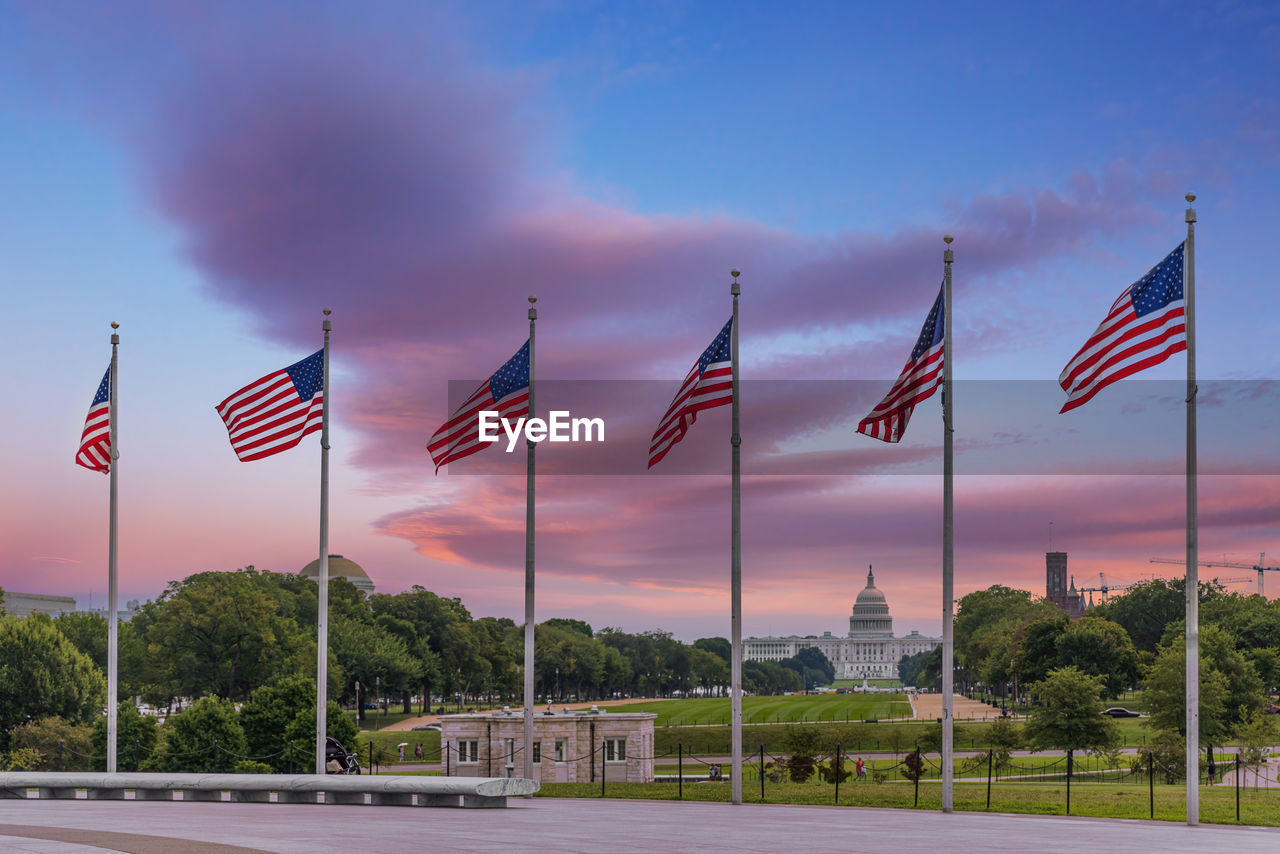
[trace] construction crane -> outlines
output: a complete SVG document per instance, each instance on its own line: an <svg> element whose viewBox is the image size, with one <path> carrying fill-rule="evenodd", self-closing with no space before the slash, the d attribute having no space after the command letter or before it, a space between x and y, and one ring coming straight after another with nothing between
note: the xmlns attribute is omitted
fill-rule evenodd
<svg viewBox="0 0 1280 854"><path fill-rule="evenodd" d="M1103 602L1107 601L1109 591L1113 591L1126 590L1136 585L1136 583L1113 584L1107 585L1104 572L1099 572L1099 587L1082 587L1077 589L1077 592L1082 594L1086 592L1090 593L1088 608L1092 608L1094 606L1092 593L1100 591Z"/></svg>
<svg viewBox="0 0 1280 854"><path fill-rule="evenodd" d="M1256 572L1257 593L1265 598L1264 573L1268 571L1280 572L1280 567L1272 567L1264 566L1265 560L1265 551L1259 554L1259 560L1257 564L1250 564L1237 562L1215 561L1200 561L1198 566L1207 567L1219 567L1252 570ZM1154 558L1149 562L1181 565L1185 566L1185 560Z"/></svg>

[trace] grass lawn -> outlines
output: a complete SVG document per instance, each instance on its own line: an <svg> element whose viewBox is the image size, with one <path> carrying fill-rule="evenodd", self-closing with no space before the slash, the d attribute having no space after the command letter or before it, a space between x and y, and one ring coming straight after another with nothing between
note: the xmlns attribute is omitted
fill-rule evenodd
<svg viewBox="0 0 1280 854"><path fill-rule="evenodd" d="M902 695L823 694L817 695L743 697L743 724L759 724L779 722L840 722L910 715L910 707ZM615 711L638 711L653 712L658 715L655 725L660 728L712 725L727 725L730 721L731 707L729 698L697 698L691 699L659 700L647 703L608 707Z"/></svg>
<svg viewBox="0 0 1280 854"><path fill-rule="evenodd" d="M1072 783L1072 815L1138 819L1150 817L1147 785ZM1036 814L1064 814L1066 789L1061 783L1018 783L999 783L992 786L991 811L998 812ZM744 801L750 803L835 804L833 785L824 783L765 783L765 796L761 799L758 780L744 780ZM839 805L913 809L915 787L908 783L852 783L841 784ZM1262 790L1241 790L1241 819L1244 824L1280 826L1280 789ZM1208 823L1235 824L1235 790L1231 787L1200 787L1201 820ZM635 784L608 783L605 797L665 800L677 800L680 787L671 783ZM1185 821L1185 789L1180 785L1155 785L1155 816L1156 820ZM986 810L986 783L959 783L954 786L954 809L965 811ZM599 783L545 783L536 796L542 797L600 798ZM685 800L729 802L731 793L729 782L685 784L682 791ZM920 784L918 809L940 810L941 786L935 782Z"/></svg>
<svg viewBox="0 0 1280 854"><path fill-rule="evenodd" d="M409 732L361 732L357 734L357 741L361 767L368 769L370 761L370 743L374 749L374 761L385 771L391 772L388 766L394 765L398 760L398 743L408 742L405 752L407 762L437 762L441 761L440 744L440 733L436 731ZM414 747L418 744L422 744L423 758L419 761L414 755Z"/></svg>
<svg viewBox="0 0 1280 854"><path fill-rule="evenodd" d="M913 748L916 741L931 724L911 722L879 723L836 723L821 724L822 738L832 746L839 742L846 752L906 752ZM678 745L683 745L685 754L726 755L730 749L730 728L726 726L683 728L659 726L655 731L655 750L659 754L669 751L674 755ZM743 724L744 749L749 753L757 750L762 743L768 752L782 752L786 736L786 726L750 726ZM986 749L989 745L986 738L989 723L966 723L954 725L955 749ZM1152 735L1139 719L1117 719L1123 745L1129 747L1142 746ZM758 698L763 699L816 699L810 698ZM842 699L852 695L836 695Z"/></svg>

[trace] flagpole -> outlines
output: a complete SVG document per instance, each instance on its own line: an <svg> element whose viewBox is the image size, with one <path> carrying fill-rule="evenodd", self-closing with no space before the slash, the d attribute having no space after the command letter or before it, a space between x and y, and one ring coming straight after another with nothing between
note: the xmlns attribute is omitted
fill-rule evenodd
<svg viewBox="0 0 1280 854"><path fill-rule="evenodd" d="M740 289L737 279L741 274L739 270L733 269L731 291L733 302L731 337L732 401L731 465L731 711L732 718L731 735L732 758L731 765L732 804L742 804L742 683L741 512L740 406L738 312Z"/></svg>
<svg viewBox="0 0 1280 854"><path fill-rule="evenodd" d="M1188 207L1185 216L1187 231L1184 256L1185 316L1187 363L1186 398L1186 624L1186 766L1187 770L1186 819L1188 825L1194 826L1199 824L1199 629L1198 598L1198 551L1197 438L1194 288L1194 232L1197 219L1195 209L1190 206L1197 197L1189 192L1185 197Z"/></svg>
<svg viewBox="0 0 1280 854"><path fill-rule="evenodd" d="M326 774L327 694L328 612L329 550L328 538L329 506L328 502L329 468L330 355L331 310L324 309L323 331L324 335L322 388L323 404L322 413L319 560L318 580L319 586L317 629L316 775Z"/></svg>
<svg viewBox="0 0 1280 854"><path fill-rule="evenodd" d="M108 613L108 678L107 773L115 773L117 769L118 702L118 470L119 465L117 401L118 393L118 366L119 324L112 322L109 407L110 440L109 567Z"/></svg>
<svg viewBox="0 0 1280 854"><path fill-rule="evenodd" d="M535 662L534 650L535 620L535 442L527 440L526 536L525 585L524 692L523 735L524 740L523 775L526 779L533 779L533 758L534 728L533 717ZM528 313L529 325L529 379L528 410L530 419L535 416L535 328L537 316L536 297L530 296Z"/></svg>
<svg viewBox="0 0 1280 854"><path fill-rule="evenodd" d="M953 516L954 503L953 486L953 423L952 366L953 362L952 339L952 266L954 254L950 246L954 238L945 234L944 267L943 416L944 420L943 541L943 640L942 663L943 722L942 735L942 811L949 814L953 808L953 695L954 691L953 580L953 555L954 539Z"/></svg>

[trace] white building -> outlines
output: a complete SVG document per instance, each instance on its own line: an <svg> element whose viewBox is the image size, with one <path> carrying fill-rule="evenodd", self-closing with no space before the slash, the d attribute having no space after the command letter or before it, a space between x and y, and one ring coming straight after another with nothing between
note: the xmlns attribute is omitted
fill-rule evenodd
<svg viewBox="0 0 1280 854"><path fill-rule="evenodd" d="M800 636L748 638L743 641L744 661L778 661L794 657L800 650L811 647L819 649L834 665L837 679L896 679L898 675L898 662L904 656L930 651L941 644L941 638L923 636L914 630L904 637L894 637L891 617L885 596L875 585L873 573L869 567L866 586L858 595L853 606L847 637L838 637L827 631L821 636Z"/></svg>

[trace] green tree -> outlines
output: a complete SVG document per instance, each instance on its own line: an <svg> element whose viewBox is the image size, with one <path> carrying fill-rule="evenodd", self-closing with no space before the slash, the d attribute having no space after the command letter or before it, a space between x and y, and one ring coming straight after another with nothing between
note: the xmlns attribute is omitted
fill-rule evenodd
<svg viewBox="0 0 1280 854"><path fill-rule="evenodd" d="M1098 617L1087 616L1071 625L1057 637L1056 646L1059 666L1074 666L1086 674L1101 677L1107 697L1117 697L1120 693L1133 687L1138 677L1137 651L1124 628L1118 624Z"/></svg>
<svg viewBox="0 0 1280 854"><path fill-rule="evenodd" d="M280 760L286 768L292 767L295 773L306 773L314 769L316 750L316 708L314 698L308 707L299 711L292 721L287 725L284 735L287 746ZM349 751L355 750L357 730L354 722L343 712L336 702L329 700L326 705L326 735L337 739Z"/></svg>
<svg viewBox="0 0 1280 854"><path fill-rule="evenodd" d="M576 632L588 638L594 638L594 633L591 626L584 621L570 618L552 618L545 621L543 625L550 626Z"/></svg>
<svg viewBox="0 0 1280 854"><path fill-rule="evenodd" d="M169 718L165 725L167 736L162 759L163 769L170 772L231 773L238 762L246 757L247 743L234 705L230 700L210 695L197 700L181 712Z"/></svg>
<svg viewBox="0 0 1280 854"><path fill-rule="evenodd" d="M245 697L253 688L314 665L315 646L308 629L281 613L277 582L271 575L250 568L229 572L202 572L170 585L145 616L147 656L167 670L164 679L171 681L181 695L198 696L208 693L235 700ZM344 581L331 587L335 591L351 586Z"/></svg>
<svg viewBox="0 0 1280 854"><path fill-rule="evenodd" d="M1200 630L1200 698L1199 711L1200 739L1207 745L1223 744L1226 736L1255 709L1260 709L1265 698L1261 682L1251 664L1235 647L1234 639L1221 627L1206 624ZM1145 723L1154 728L1185 735L1185 643L1182 637L1182 623L1172 623L1154 663L1143 682L1150 715Z"/></svg>
<svg viewBox="0 0 1280 854"><path fill-rule="evenodd" d="M1020 726L1008 718L997 718L990 725L987 732L987 739L993 752L993 763L997 769L1003 770L1009 766L1012 752L1022 746L1023 738Z"/></svg>
<svg viewBox="0 0 1280 854"><path fill-rule="evenodd" d="M257 687L240 708L240 722L245 735L247 754L255 760L268 763L279 773L287 772L289 766L287 730L295 718L304 713L314 713L316 693L315 679L299 674L281 680L274 685Z"/></svg>
<svg viewBox="0 0 1280 854"><path fill-rule="evenodd" d="M123 701L118 705L117 720L117 768L123 771L139 771L156 770L155 756L159 737L159 727L154 717L140 714L133 702ZM92 736L94 770L105 771L107 750L107 718L101 715L93 723Z"/></svg>
<svg viewBox="0 0 1280 854"><path fill-rule="evenodd" d="M1267 763L1270 757L1271 747L1280 741L1280 731L1275 717L1254 710L1236 727L1236 736L1240 760L1245 767L1254 771L1256 784L1258 774Z"/></svg>
<svg viewBox="0 0 1280 854"><path fill-rule="evenodd" d="M1020 684L1029 685L1043 680L1051 670L1059 666L1057 641L1068 629L1070 622L1065 614L1059 613L1038 618L1027 623L1020 630L1017 637L1017 647L1013 663L1014 676Z"/></svg>
<svg viewBox="0 0 1280 854"><path fill-rule="evenodd" d="M90 727L83 724L74 724L56 716L32 720L13 729L10 733L10 749L14 751L25 749L39 753L39 759L34 766L23 770L56 771L81 771L90 769L92 744L90 738ZM28 760L22 764L30 765L34 757L28 756Z"/></svg>
<svg viewBox="0 0 1280 854"><path fill-rule="evenodd" d="M732 654L731 645L728 639L721 637L710 637L697 639L693 645L694 647L716 655L722 659L727 665L732 661Z"/></svg>
<svg viewBox="0 0 1280 854"><path fill-rule="evenodd" d="M788 773L792 782L804 783L814 775L816 768L816 758L819 751L820 739L819 733L816 727L789 725L784 730L783 745L789 756L787 763Z"/></svg>
<svg viewBox="0 0 1280 854"><path fill-rule="evenodd" d="M1115 622L1124 628L1138 650L1154 652L1170 623L1181 620L1185 613L1185 582L1181 579L1155 579L1132 586L1121 595L1112 597L1109 601L1094 608L1091 615Z"/></svg>
<svg viewBox="0 0 1280 854"><path fill-rule="evenodd" d="M105 679L89 658L81 652L57 630L48 615L35 615L28 618L0 617L0 749L8 749L9 731L30 719L57 715L73 723L88 723L99 713L106 696Z"/></svg>
<svg viewBox="0 0 1280 854"><path fill-rule="evenodd" d="M1074 667L1069 666L1052 670L1045 679L1035 684L1033 689L1038 701L1023 729L1025 737L1033 749L1090 750L1109 747L1119 741L1119 730L1114 720L1102 714L1103 707L1100 698L1104 690L1101 678L1087 675Z"/></svg>
<svg viewBox="0 0 1280 854"><path fill-rule="evenodd" d="M384 694L393 696L409 691L420 683L420 660L412 656L402 640L377 624L344 617L337 617L331 621L331 649L344 677L344 687L354 692L354 682L358 680L365 689L365 696L371 696L370 691L379 681Z"/></svg>
<svg viewBox="0 0 1280 854"><path fill-rule="evenodd" d="M53 618L53 624L74 646L91 659L100 670L106 672L108 665L108 628L106 619L102 614L94 612L74 611L60 614Z"/></svg>

